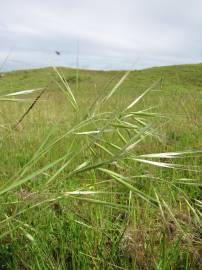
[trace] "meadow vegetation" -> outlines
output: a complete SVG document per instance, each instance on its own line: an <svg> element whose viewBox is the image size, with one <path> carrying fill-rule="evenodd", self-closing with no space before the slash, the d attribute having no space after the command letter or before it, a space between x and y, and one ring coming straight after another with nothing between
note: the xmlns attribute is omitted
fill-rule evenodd
<svg viewBox="0 0 202 270"><path fill-rule="evenodd" d="M154 269L158 270L183 269L200 269L202 262L201 209L202 131L202 64L153 68L128 72L120 71L95 71L60 68L49 68L9 72L0 77L0 238L0 269L42 269L73 270L104 269ZM28 89L35 89L29 92L20 92Z"/></svg>

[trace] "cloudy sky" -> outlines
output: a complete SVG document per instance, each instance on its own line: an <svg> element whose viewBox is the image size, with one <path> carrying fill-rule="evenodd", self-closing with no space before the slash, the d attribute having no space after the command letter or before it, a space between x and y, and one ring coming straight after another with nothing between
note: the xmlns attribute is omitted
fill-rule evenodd
<svg viewBox="0 0 202 270"><path fill-rule="evenodd" d="M96 69L132 69L163 65L202 62L202 0L102 0L0 0L0 69L8 70L56 65L60 65ZM60 55L56 55L55 51L59 51Z"/></svg>

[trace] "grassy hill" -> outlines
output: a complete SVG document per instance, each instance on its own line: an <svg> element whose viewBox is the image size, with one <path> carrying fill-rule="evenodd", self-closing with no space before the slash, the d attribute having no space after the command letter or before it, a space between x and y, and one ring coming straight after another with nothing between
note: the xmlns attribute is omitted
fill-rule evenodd
<svg viewBox="0 0 202 270"><path fill-rule="evenodd" d="M201 257L201 153L196 151L202 150L202 64L162 67L131 71L126 77L124 71L95 71L60 68L56 70L49 68L11 72L3 74L0 78L0 137L1 141L0 172L0 200L1 204L0 219L1 232L0 245L0 269L162 269L200 269ZM28 94L6 96L10 93L35 88L45 88L43 94L39 97L41 90Z"/></svg>

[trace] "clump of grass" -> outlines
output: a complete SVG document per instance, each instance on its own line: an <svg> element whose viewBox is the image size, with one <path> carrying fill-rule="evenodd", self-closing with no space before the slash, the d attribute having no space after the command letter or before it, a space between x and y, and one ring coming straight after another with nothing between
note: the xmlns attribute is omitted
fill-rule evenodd
<svg viewBox="0 0 202 270"><path fill-rule="evenodd" d="M161 114L154 113L153 107L141 109L137 107L144 97L161 84L159 79L139 95L132 99L127 103L117 102L113 103L119 91L131 76L130 72L126 72L110 90L102 92L93 100L89 97L89 104L82 108L82 94L73 90L60 71L54 67L55 74L61 79L56 84L66 98L65 103L69 110L68 122L52 125L46 130L44 138L39 146L30 153L29 161L23 163L20 167L10 178L3 181L0 187L0 197L2 204L2 209L0 213L1 239L3 246L6 242L16 247L9 255L7 269L165 269L199 267L201 212L201 202L198 198L200 183L197 179L190 178L191 174L196 174L200 170L199 166L191 166L184 163L186 159L199 157L201 152L195 150L157 153L141 152L148 144L160 140L156 118L162 118ZM15 93L2 96L1 101L19 101L14 97L20 94ZM18 131L8 130L3 139L10 135L17 136L23 136ZM37 121L42 121L36 105L31 113L36 114ZM37 131L33 129L27 133L33 139L34 135L29 133ZM45 129L45 120L40 127L40 131ZM48 100L43 110L47 110ZM24 130L28 122L24 121ZM36 91L32 91L24 94L31 94ZM24 152L28 150L24 145ZM177 158L181 162L174 162Z"/></svg>

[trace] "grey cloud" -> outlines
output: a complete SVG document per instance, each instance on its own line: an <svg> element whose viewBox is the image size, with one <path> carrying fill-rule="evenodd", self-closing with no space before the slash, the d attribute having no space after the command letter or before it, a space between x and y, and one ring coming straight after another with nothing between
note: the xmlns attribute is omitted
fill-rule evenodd
<svg viewBox="0 0 202 270"><path fill-rule="evenodd" d="M58 0L29 1L23 0L14 0L10 1L2 0L0 4L1 15L0 22L0 61L3 61L11 48L12 52L4 69L12 69L45 66L53 63L57 65L75 66L78 52L77 45L79 43L79 62L81 67L103 69L116 69L139 68L160 65L200 62L202 57L200 45L202 41L201 31L202 27L201 11L202 5L201 0L180 0L176 1L144 0L140 1L134 0L104 0L100 1L92 0ZM58 58L54 53L55 49L62 52Z"/></svg>

